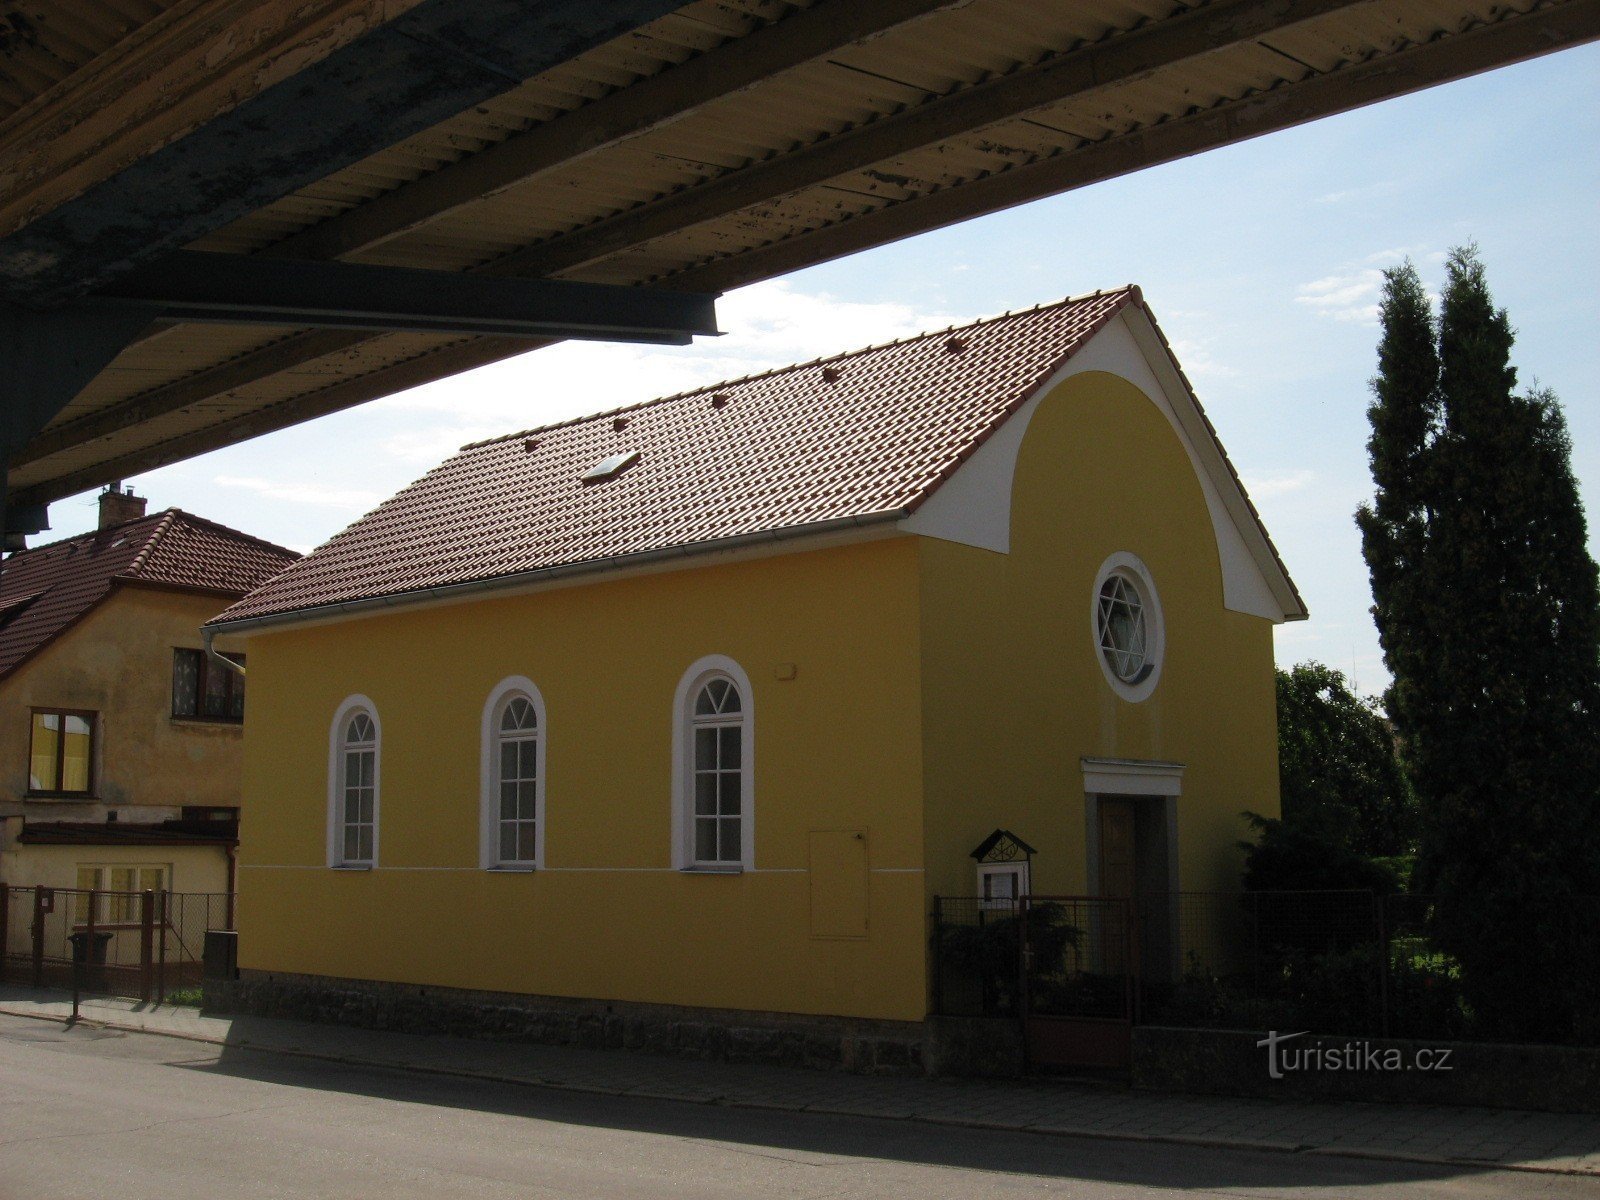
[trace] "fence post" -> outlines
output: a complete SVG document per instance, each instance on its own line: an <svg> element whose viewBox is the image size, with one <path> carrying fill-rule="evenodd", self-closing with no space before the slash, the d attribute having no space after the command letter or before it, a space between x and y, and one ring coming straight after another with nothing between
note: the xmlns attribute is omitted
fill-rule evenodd
<svg viewBox="0 0 1600 1200"><path fill-rule="evenodd" d="M935 1015L943 1015L944 1011L943 976L942 971L942 897L935 895L933 903L933 925L930 956L933 974L932 995L932 1007Z"/></svg>
<svg viewBox="0 0 1600 1200"><path fill-rule="evenodd" d="M158 925L158 951L156 959L156 999L158 1004L165 1001L167 994L165 979L166 941L167 928L170 921L170 909L171 893L164 890L159 893L161 910Z"/></svg>
<svg viewBox="0 0 1600 1200"><path fill-rule="evenodd" d="M147 1003L151 1000L153 977L152 970L155 896L154 891L146 890L141 894L140 917L140 975L141 1001Z"/></svg>
<svg viewBox="0 0 1600 1200"><path fill-rule="evenodd" d="M1021 1031L1023 1068L1025 1072L1031 1072L1032 1065L1029 1050L1028 1028L1027 1019L1031 1001L1030 990L1030 969L1031 951L1028 922L1030 907L1030 898L1025 895L1017 899L1018 963L1018 984L1016 1000L1017 1017Z"/></svg>
<svg viewBox="0 0 1600 1200"><path fill-rule="evenodd" d="M10 889L0 883L0 980L4 979L6 972L6 961L9 948L8 944L9 924Z"/></svg>
<svg viewBox="0 0 1600 1200"><path fill-rule="evenodd" d="M45 936L45 898L47 890L44 885L35 885L34 894L34 908L32 930L32 946L33 988L40 988L43 984L43 967Z"/></svg>
<svg viewBox="0 0 1600 1200"><path fill-rule="evenodd" d="M1389 896L1374 892L1374 908L1376 920L1379 958L1378 969L1379 981L1380 1029L1381 1035L1386 1038L1391 1034L1390 996L1392 967L1386 908Z"/></svg>

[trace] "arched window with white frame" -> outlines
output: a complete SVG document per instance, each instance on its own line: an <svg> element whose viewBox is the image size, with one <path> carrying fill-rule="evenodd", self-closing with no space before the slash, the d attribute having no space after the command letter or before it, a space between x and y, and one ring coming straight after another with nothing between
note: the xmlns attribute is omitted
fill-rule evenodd
<svg viewBox="0 0 1600 1200"><path fill-rule="evenodd" d="M711 656L693 665L680 682L675 704L674 739L674 865L681 869L719 871L747 869L753 867L753 694L747 675L735 662L723 656Z"/></svg>
<svg viewBox="0 0 1600 1200"><path fill-rule="evenodd" d="M545 712L541 694L529 679L517 675L504 680L492 690L483 711L480 820L480 865L486 869L529 870L543 866L544 848Z"/></svg>
<svg viewBox="0 0 1600 1200"><path fill-rule="evenodd" d="M330 731L328 864L333 867L370 868L377 863L381 732L375 707L365 696L351 696L336 711Z"/></svg>

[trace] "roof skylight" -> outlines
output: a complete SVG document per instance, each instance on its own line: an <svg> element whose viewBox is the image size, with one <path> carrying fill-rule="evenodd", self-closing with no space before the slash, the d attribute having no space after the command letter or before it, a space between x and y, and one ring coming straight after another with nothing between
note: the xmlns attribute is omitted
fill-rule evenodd
<svg viewBox="0 0 1600 1200"><path fill-rule="evenodd" d="M630 466L640 458L640 451L630 451L613 454L601 460L588 470L580 479L586 484L600 482L615 476Z"/></svg>

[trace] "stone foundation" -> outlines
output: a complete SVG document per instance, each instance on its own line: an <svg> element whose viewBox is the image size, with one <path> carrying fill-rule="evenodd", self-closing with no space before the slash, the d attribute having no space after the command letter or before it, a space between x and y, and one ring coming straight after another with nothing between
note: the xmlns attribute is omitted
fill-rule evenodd
<svg viewBox="0 0 1600 1200"><path fill-rule="evenodd" d="M724 1010L514 994L242 969L237 980L204 980L204 1010L211 1013L277 1017L414 1033L594 1048L621 1048L708 1060L760 1062L874 1074L921 1074L924 1069L924 1028L921 1023Z"/></svg>

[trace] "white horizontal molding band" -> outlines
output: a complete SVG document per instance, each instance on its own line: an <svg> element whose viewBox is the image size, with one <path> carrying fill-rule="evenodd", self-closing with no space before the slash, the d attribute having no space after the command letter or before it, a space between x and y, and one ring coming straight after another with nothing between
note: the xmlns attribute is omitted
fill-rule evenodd
<svg viewBox="0 0 1600 1200"><path fill-rule="evenodd" d="M1084 790L1086 794L1181 796L1181 783L1186 764L1165 761L1083 757L1081 761L1084 779Z"/></svg>

